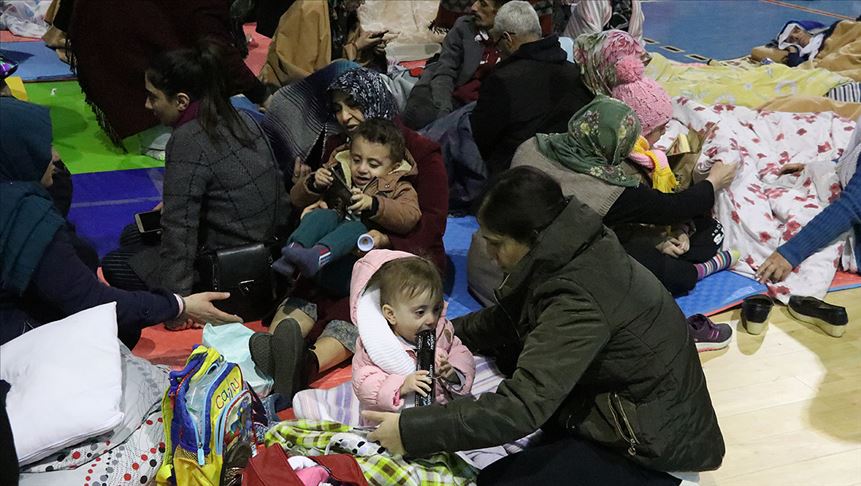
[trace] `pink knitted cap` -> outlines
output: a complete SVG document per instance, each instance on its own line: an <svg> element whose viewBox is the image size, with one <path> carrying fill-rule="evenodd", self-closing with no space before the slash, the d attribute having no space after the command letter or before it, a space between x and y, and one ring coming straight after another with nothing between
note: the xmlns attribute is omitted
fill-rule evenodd
<svg viewBox="0 0 861 486"><path fill-rule="evenodd" d="M644 66L641 60L634 56L624 56L616 65L616 85L611 92L612 96L630 106L637 115L641 123L643 136L647 135L670 120L673 111L670 97L663 88L650 78L644 76Z"/></svg>

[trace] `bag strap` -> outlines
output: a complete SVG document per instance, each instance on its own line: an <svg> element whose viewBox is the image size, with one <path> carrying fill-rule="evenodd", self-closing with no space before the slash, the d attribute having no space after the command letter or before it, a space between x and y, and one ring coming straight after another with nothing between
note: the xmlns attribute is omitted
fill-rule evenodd
<svg viewBox="0 0 861 486"><path fill-rule="evenodd" d="M274 177L276 198L274 214L267 246L273 245L278 243L277 231L280 201L284 191L283 182L276 177ZM271 159L277 176L281 170L270 141L262 126L253 115L246 112L244 114L256 127L265 143Z"/></svg>

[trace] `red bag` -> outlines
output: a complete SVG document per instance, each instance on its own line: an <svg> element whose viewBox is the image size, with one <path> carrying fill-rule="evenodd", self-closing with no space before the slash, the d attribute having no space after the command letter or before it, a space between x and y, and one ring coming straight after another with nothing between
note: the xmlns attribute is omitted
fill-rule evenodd
<svg viewBox="0 0 861 486"><path fill-rule="evenodd" d="M288 454L278 445L274 445L259 451L257 455L250 460L243 473L242 480L242 486L304 486L288 462ZM360 467L352 455L344 454L334 454L321 456L307 456L312 460L327 469L330 475L330 481L346 486L368 486Z"/></svg>

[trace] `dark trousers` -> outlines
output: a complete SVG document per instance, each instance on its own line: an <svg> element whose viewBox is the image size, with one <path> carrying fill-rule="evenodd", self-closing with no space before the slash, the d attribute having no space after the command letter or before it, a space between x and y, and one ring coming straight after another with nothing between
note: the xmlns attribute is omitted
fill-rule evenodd
<svg viewBox="0 0 861 486"><path fill-rule="evenodd" d="M132 257L146 247L159 245L160 237L155 234L141 234L135 224L130 224L125 227L121 233L119 243L119 248L109 253L102 258L101 263L102 271L105 279L111 286L126 290L148 290L148 287L141 277L132 269L129 262Z"/></svg>
<svg viewBox="0 0 861 486"><path fill-rule="evenodd" d="M565 437L549 443L527 449L522 452L508 456L492 464L480 472L477 483L479 486L488 485L540 485L561 484L575 486L677 486L682 481L665 473L647 469L612 451L587 440L573 437Z"/></svg>
<svg viewBox="0 0 861 486"><path fill-rule="evenodd" d="M690 237L690 250L677 258L662 253L656 249L652 240L633 238L623 243L628 254L653 273L664 286L674 295L682 295L692 290L697 283L697 271L693 264L705 262L711 258L720 250L723 239L723 229L719 222L709 217L695 220L696 231Z"/></svg>
<svg viewBox="0 0 861 486"><path fill-rule="evenodd" d="M440 110L435 105L432 95L430 84L422 84L414 87L409 96L402 116L402 120L406 126L414 130L420 130L437 119Z"/></svg>

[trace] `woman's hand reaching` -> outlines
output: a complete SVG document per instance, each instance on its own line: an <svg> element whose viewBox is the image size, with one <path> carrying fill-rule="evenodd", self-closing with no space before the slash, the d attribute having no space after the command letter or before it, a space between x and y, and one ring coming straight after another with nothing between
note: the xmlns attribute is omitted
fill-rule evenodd
<svg viewBox="0 0 861 486"><path fill-rule="evenodd" d="M714 188L715 193L716 192L730 185L734 179L737 169L737 164L727 164L722 161L717 161L711 168L706 180L710 181Z"/></svg>
<svg viewBox="0 0 861 486"><path fill-rule="evenodd" d="M243 322L243 319L239 316L226 313L216 308L213 302L229 298L231 294L224 292L204 292L193 294L183 299L185 303L185 309L179 320L184 321L190 320L202 325L206 323L210 323L216 325L221 324Z"/></svg>
<svg viewBox="0 0 861 486"><path fill-rule="evenodd" d="M368 434L368 440L376 442L381 445L394 455L401 455L405 454L405 449L403 445L400 433L399 424L400 414L388 412L363 411L362 416L365 421L372 422L378 422L379 424L376 430Z"/></svg>

